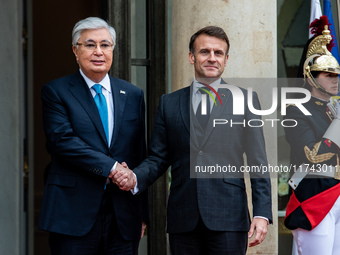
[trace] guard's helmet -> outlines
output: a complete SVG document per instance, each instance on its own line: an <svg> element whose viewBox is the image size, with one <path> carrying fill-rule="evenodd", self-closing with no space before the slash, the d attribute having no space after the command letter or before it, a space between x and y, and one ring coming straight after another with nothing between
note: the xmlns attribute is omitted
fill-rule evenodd
<svg viewBox="0 0 340 255"><path fill-rule="evenodd" d="M334 95L328 92L318 83L313 75L313 72L328 72L333 73L340 74L340 67L337 61L330 52L327 48L332 44L332 37L328 29L328 25L323 25L322 34L314 37L308 45L308 49L306 55L306 60L304 61L303 70L304 77L307 77L310 82L310 84L325 93L329 95L334 96ZM322 16L320 19L325 17L328 24L327 16Z"/></svg>

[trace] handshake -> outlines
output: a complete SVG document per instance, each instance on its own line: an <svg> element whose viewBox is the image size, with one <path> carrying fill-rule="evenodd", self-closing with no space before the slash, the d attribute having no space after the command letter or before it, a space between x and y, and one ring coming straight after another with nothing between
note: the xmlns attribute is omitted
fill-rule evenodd
<svg viewBox="0 0 340 255"><path fill-rule="evenodd" d="M108 177L112 180L112 182L116 184L121 190L128 191L132 189L136 186L136 181L137 183L136 177L132 170L130 170L125 162L120 163L117 163L116 169L111 171Z"/></svg>

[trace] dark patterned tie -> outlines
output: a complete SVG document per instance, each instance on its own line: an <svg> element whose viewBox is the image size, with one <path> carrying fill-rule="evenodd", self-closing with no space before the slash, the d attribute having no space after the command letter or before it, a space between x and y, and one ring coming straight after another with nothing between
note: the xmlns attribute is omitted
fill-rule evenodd
<svg viewBox="0 0 340 255"><path fill-rule="evenodd" d="M203 95L206 95L206 114L204 115L202 115L202 99L201 100L201 101L198 106L196 114L196 117L199 123L203 130L204 129L205 129L209 119L210 115L210 100L209 95L205 90L201 89L197 90L202 94L202 98L203 98ZM203 88L209 91L209 88L205 88L207 87Z"/></svg>

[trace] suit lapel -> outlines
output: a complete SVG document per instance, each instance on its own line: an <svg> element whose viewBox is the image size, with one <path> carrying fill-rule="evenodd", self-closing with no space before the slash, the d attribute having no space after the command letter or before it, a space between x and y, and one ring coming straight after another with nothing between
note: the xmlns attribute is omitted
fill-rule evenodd
<svg viewBox="0 0 340 255"><path fill-rule="evenodd" d="M69 89L70 91L76 99L82 106L89 116L104 142L107 144L107 141L104 129L101 120L97 107L95 103L92 95L85 81L81 76L79 72L75 75L76 77L77 78L73 80Z"/></svg>
<svg viewBox="0 0 340 255"><path fill-rule="evenodd" d="M124 113L125 106L128 95L128 91L127 90L120 82L116 82L114 83L112 78L110 76L111 88L113 96L114 114L114 122L113 133L111 142L110 147L111 148L117 139L119 131L122 121Z"/></svg>
<svg viewBox="0 0 340 255"><path fill-rule="evenodd" d="M190 86L183 90L183 93L180 94L180 114L181 114L184 125L188 132L190 133L190 120L191 102L191 94L192 86Z"/></svg>
<svg viewBox="0 0 340 255"><path fill-rule="evenodd" d="M190 143L194 145L198 148L199 146L198 140L196 134L193 123L193 118L191 117L195 117L194 114L192 106L192 96L193 82L190 86L185 89L181 95L180 102L180 109L183 121L186 129L190 136Z"/></svg>

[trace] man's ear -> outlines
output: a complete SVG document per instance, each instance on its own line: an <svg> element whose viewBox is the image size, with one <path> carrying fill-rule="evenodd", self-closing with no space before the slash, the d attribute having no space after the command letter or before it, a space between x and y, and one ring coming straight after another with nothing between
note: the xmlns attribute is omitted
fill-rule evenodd
<svg viewBox="0 0 340 255"><path fill-rule="evenodd" d="M78 57L77 50L78 49L76 45L75 47L73 44L72 49L74 54L76 58L76 61L78 61Z"/></svg>
<svg viewBox="0 0 340 255"><path fill-rule="evenodd" d="M195 62L195 56L190 50L189 55L189 62L192 64L196 63Z"/></svg>
<svg viewBox="0 0 340 255"><path fill-rule="evenodd" d="M225 58L224 67L228 66L227 65L227 63L229 56L229 54L227 54Z"/></svg>

